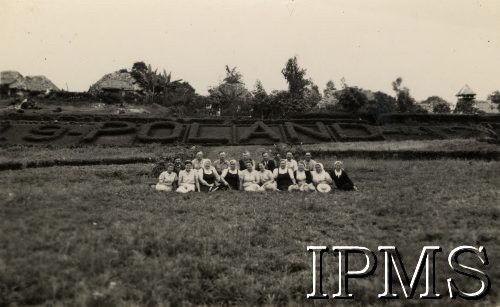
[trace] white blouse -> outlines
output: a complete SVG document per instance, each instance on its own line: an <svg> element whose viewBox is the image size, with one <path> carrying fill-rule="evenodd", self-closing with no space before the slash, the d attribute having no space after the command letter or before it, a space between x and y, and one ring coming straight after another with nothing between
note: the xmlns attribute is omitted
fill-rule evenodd
<svg viewBox="0 0 500 307"><path fill-rule="evenodd" d="M306 173L305 171L299 172L301 171L297 171L296 174L296 178L297 182L301 183L305 183L307 178Z"/></svg>
<svg viewBox="0 0 500 307"><path fill-rule="evenodd" d="M240 177L243 181L243 183L258 183L260 179L259 173L256 171L249 172L250 171L246 170L246 169L240 172Z"/></svg>
<svg viewBox="0 0 500 307"><path fill-rule="evenodd" d="M179 173L179 184L195 184L195 183L197 179L197 171L195 170L191 170L188 172L185 170L181 170Z"/></svg>
<svg viewBox="0 0 500 307"><path fill-rule="evenodd" d="M274 177L272 172L269 170L264 170L264 172L259 171L260 179L261 183L266 183L272 181Z"/></svg>
<svg viewBox="0 0 500 307"><path fill-rule="evenodd" d="M177 174L174 172L169 173L166 171L165 171L161 173L159 177L159 183L170 186L177 180Z"/></svg>
<svg viewBox="0 0 500 307"><path fill-rule="evenodd" d="M313 183L315 184L326 183L332 180L330 176L326 171L322 171L321 173L317 173L316 171L312 171L311 174Z"/></svg>
<svg viewBox="0 0 500 307"><path fill-rule="evenodd" d="M294 159L289 160L291 161L287 160L286 161L287 168L291 169L293 173L294 172L298 169L298 164L296 160Z"/></svg>

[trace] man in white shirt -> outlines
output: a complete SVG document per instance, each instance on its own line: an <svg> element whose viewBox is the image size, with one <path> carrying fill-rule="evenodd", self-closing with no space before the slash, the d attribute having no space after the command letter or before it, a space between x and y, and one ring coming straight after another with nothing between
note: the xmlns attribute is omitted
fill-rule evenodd
<svg viewBox="0 0 500 307"><path fill-rule="evenodd" d="M298 165L296 160L292 158L294 157L293 156L292 152L287 152L286 155L286 162L287 168L292 170L292 172L294 172L298 169Z"/></svg>
<svg viewBox="0 0 500 307"><path fill-rule="evenodd" d="M215 160L213 163L214 168L217 170L218 174L221 174L223 170L229 168L229 162L230 161L226 160L226 153L222 151L222 152L219 153L219 159Z"/></svg>
<svg viewBox="0 0 500 307"><path fill-rule="evenodd" d="M305 155L304 163L305 165L305 170L310 172L314 170L314 167L317 162L316 161L312 159L312 156L310 152L306 152Z"/></svg>
<svg viewBox="0 0 500 307"><path fill-rule="evenodd" d="M197 170L203 167L203 165L206 159L203 158L204 155L202 151L200 151L196 153L196 158L191 161L193 169Z"/></svg>

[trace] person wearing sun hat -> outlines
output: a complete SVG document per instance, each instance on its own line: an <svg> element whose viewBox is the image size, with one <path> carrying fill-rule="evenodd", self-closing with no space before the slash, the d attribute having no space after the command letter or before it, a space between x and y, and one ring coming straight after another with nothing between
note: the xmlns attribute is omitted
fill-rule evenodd
<svg viewBox="0 0 500 307"><path fill-rule="evenodd" d="M356 190L357 192L357 188L349 177L347 173L344 169L343 167L343 163L340 161L336 161L334 164L334 169L332 173L331 172L331 176L337 188L337 189L342 190L349 191Z"/></svg>
<svg viewBox="0 0 500 307"><path fill-rule="evenodd" d="M187 193L193 191L193 192L198 191L200 191L199 183L198 178L197 171L192 169L192 162L188 160L189 161L185 161L185 169L180 171L179 174L178 184L179 186L176 191L182 193Z"/></svg>
<svg viewBox="0 0 500 307"><path fill-rule="evenodd" d="M317 191L323 193L327 193L331 191L331 185L333 182L331 176L325 171L322 163L316 163L314 168L316 168L311 173L312 181Z"/></svg>

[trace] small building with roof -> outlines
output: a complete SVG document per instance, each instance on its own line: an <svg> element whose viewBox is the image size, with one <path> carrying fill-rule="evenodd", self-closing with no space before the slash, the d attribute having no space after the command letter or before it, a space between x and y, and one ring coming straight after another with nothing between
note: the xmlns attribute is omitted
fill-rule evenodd
<svg viewBox="0 0 500 307"><path fill-rule="evenodd" d="M38 93L54 91L60 91L60 89L50 80L45 76L41 75L37 75L39 76L28 76L25 78L26 88L27 86L27 91L31 93Z"/></svg>
<svg viewBox="0 0 500 307"><path fill-rule="evenodd" d="M36 76L29 76L23 77L19 72L15 71L2 71L0 74L0 86L1 94L8 96L30 94L34 94L45 93L53 91L59 91L59 88L50 80L46 77L42 75Z"/></svg>
<svg viewBox="0 0 500 307"><path fill-rule="evenodd" d="M467 84L465 84L456 95L456 96L460 102L461 100L465 101L471 101L475 100L476 94Z"/></svg>
<svg viewBox="0 0 500 307"><path fill-rule="evenodd" d="M26 91L27 88L24 77L20 73L16 71L2 71L0 74L0 88L1 94L9 96L14 95L19 92Z"/></svg>
<svg viewBox="0 0 500 307"><path fill-rule="evenodd" d="M143 89L137 81L128 71L121 70L119 71L104 75L102 78L95 83L88 89L91 94L112 93L122 93L124 92L140 94L143 92Z"/></svg>

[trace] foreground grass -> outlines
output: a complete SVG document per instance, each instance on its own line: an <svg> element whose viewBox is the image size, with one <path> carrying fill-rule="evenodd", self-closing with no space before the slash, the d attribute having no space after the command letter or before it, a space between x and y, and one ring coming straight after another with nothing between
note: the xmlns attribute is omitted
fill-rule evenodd
<svg viewBox="0 0 500 307"><path fill-rule="evenodd" d="M82 167L66 167L2 172L0 183L0 305L18 304L111 305L156 305L165 303L222 304L307 304L305 297L311 290L311 256L306 251L307 245L358 245L368 247L375 251L378 245L396 245L407 264L408 273L412 274L422 247L426 245L440 245L444 252L438 256L437 273L437 291L447 297L446 278L456 278L461 286L477 289L479 284L470 279L463 279L446 266L446 258L451 249L460 245L486 246L491 265L485 268L493 283L490 294L478 303L491 306L500 299L497 284L500 279L498 261L500 254L499 224L500 162L442 160L438 161L390 161L346 160L352 179L360 186L360 192L310 195L281 193L253 194L238 192L178 195L154 192L147 186L149 165ZM375 275L363 280L352 280L349 285L359 304L375 304L383 288L383 259L378 253L379 265ZM332 254L325 258L325 292L332 295L337 289L336 262ZM363 262L353 257L353 268L361 268ZM449 305L450 299L424 302ZM472 256L470 264L477 267L478 263ZM408 302L392 302L397 305Z"/></svg>
<svg viewBox="0 0 500 307"><path fill-rule="evenodd" d="M11 161L20 161L54 159L75 159L98 158L106 157L111 158L119 158L135 156L145 156L158 157L163 154L178 150L178 147L158 144L149 144L140 146L126 147L94 146L84 146L71 148L66 146L25 146L21 145L0 147L0 162ZM473 139L451 139L447 140L396 141L368 142L339 142L312 144L303 145L303 150L310 150L318 152L325 152L349 150L362 151L370 150L379 151L395 151L402 150L425 151L498 151L500 147L496 145L478 141ZM273 146L255 145L249 145L247 146L215 146L197 147L205 152L206 156L212 159L217 159L217 154L221 151L226 151L229 157L239 159L243 151L248 150L252 153L253 157L258 160L262 152L270 150Z"/></svg>

